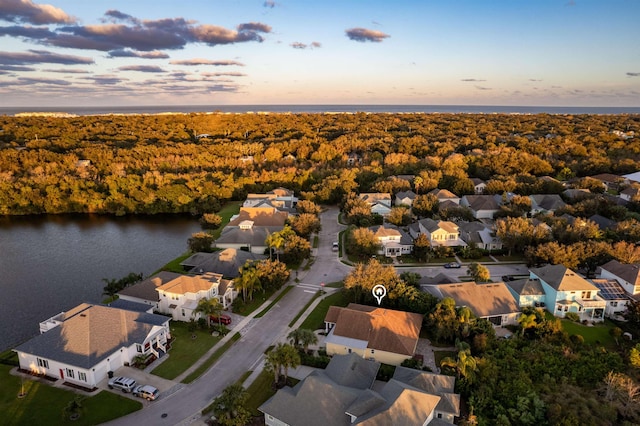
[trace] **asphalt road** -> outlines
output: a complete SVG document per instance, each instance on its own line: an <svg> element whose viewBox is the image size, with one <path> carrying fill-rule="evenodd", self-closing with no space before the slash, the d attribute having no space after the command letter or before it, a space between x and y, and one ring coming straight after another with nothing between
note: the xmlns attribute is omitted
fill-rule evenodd
<svg viewBox="0 0 640 426"><path fill-rule="evenodd" d="M200 419L199 411L205 407L229 385L238 380L243 373L254 368L267 348L279 339L287 331L289 323L313 296L323 282L327 283L342 280L350 268L338 262L337 253L331 251L332 244L336 239L340 227L337 222L338 208L332 208L321 215L322 230L319 236L319 244L315 261L309 270L299 273L300 284L294 288L273 307L258 321L218 360L214 366L194 382L173 394L147 405L141 410L108 423L110 425L135 426L146 425L169 426L181 424L186 425Z"/></svg>

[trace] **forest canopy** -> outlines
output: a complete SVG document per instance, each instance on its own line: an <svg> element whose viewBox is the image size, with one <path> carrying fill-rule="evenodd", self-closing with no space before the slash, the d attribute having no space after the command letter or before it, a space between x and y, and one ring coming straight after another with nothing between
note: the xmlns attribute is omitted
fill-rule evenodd
<svg viewBox="0 0 640 426"><path fill-rule="evenodd" d="M406 190L401 179L389 180L389 176L412 175L420 178L412 183L426 192L436 186L448 189L460 196L473 190L470 178L484 178L495 193L513 189L525 196L545 189L536 177L549 176L565 179L605 173L624 174L640 170L640 138L624 139L620 133L640 135L640 115L389 114L252 114L191 114L82 116L72 117L30 116L0 116L0 215L82 212L120 214L199 213L215 211L226 200L243 199L248 192L264 192L279 186L285 186L318 203L338 203L348 193L387 189L393 191Z"/></svg>

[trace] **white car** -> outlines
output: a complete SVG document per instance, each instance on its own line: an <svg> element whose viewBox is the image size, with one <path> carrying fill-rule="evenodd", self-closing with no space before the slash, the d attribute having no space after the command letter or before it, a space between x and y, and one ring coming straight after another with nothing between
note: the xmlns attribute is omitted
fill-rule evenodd
<svg viewBox="0 0 640 426"><path fill-rule="evenodd" d="M339 251L339 244L338 242L334 242L332 246L332 251L336 252Z"/></svg>
<svg viewBox="0 0 640 426"><path fill-rule="evenodd" d="M114 389L114 388L122 390L122 392L127 393L131 393L136 386L136 380L126 377L121 376L119 377L114 377L109 380L108 385L109 389Z"/></svg>

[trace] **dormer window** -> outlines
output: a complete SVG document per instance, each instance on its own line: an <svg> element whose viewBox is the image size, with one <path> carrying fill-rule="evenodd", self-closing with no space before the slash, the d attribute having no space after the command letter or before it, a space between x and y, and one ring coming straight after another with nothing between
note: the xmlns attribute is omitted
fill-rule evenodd
<svg viewBox="0 0 640 426"><path fill-rule="evenodd" d="M239 228L242 230L248 230L252 229L254 222L249 220L244 220L239 224Z"/></svg>

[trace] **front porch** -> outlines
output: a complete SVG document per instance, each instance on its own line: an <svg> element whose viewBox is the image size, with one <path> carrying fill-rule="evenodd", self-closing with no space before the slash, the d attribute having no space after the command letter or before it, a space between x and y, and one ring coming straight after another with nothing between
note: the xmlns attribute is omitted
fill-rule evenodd
<svg viewBox="0 0 640 426"><path fill-rule="evenodd" d="M564 300L556 302L556 315L564 318L566 314L572 312L578 314L581 321L585 321L600 322L604 321L604 316L606 308L606 301L602 300L596 300L592 299L588 300L578 299L573 300Z"/></svg>

